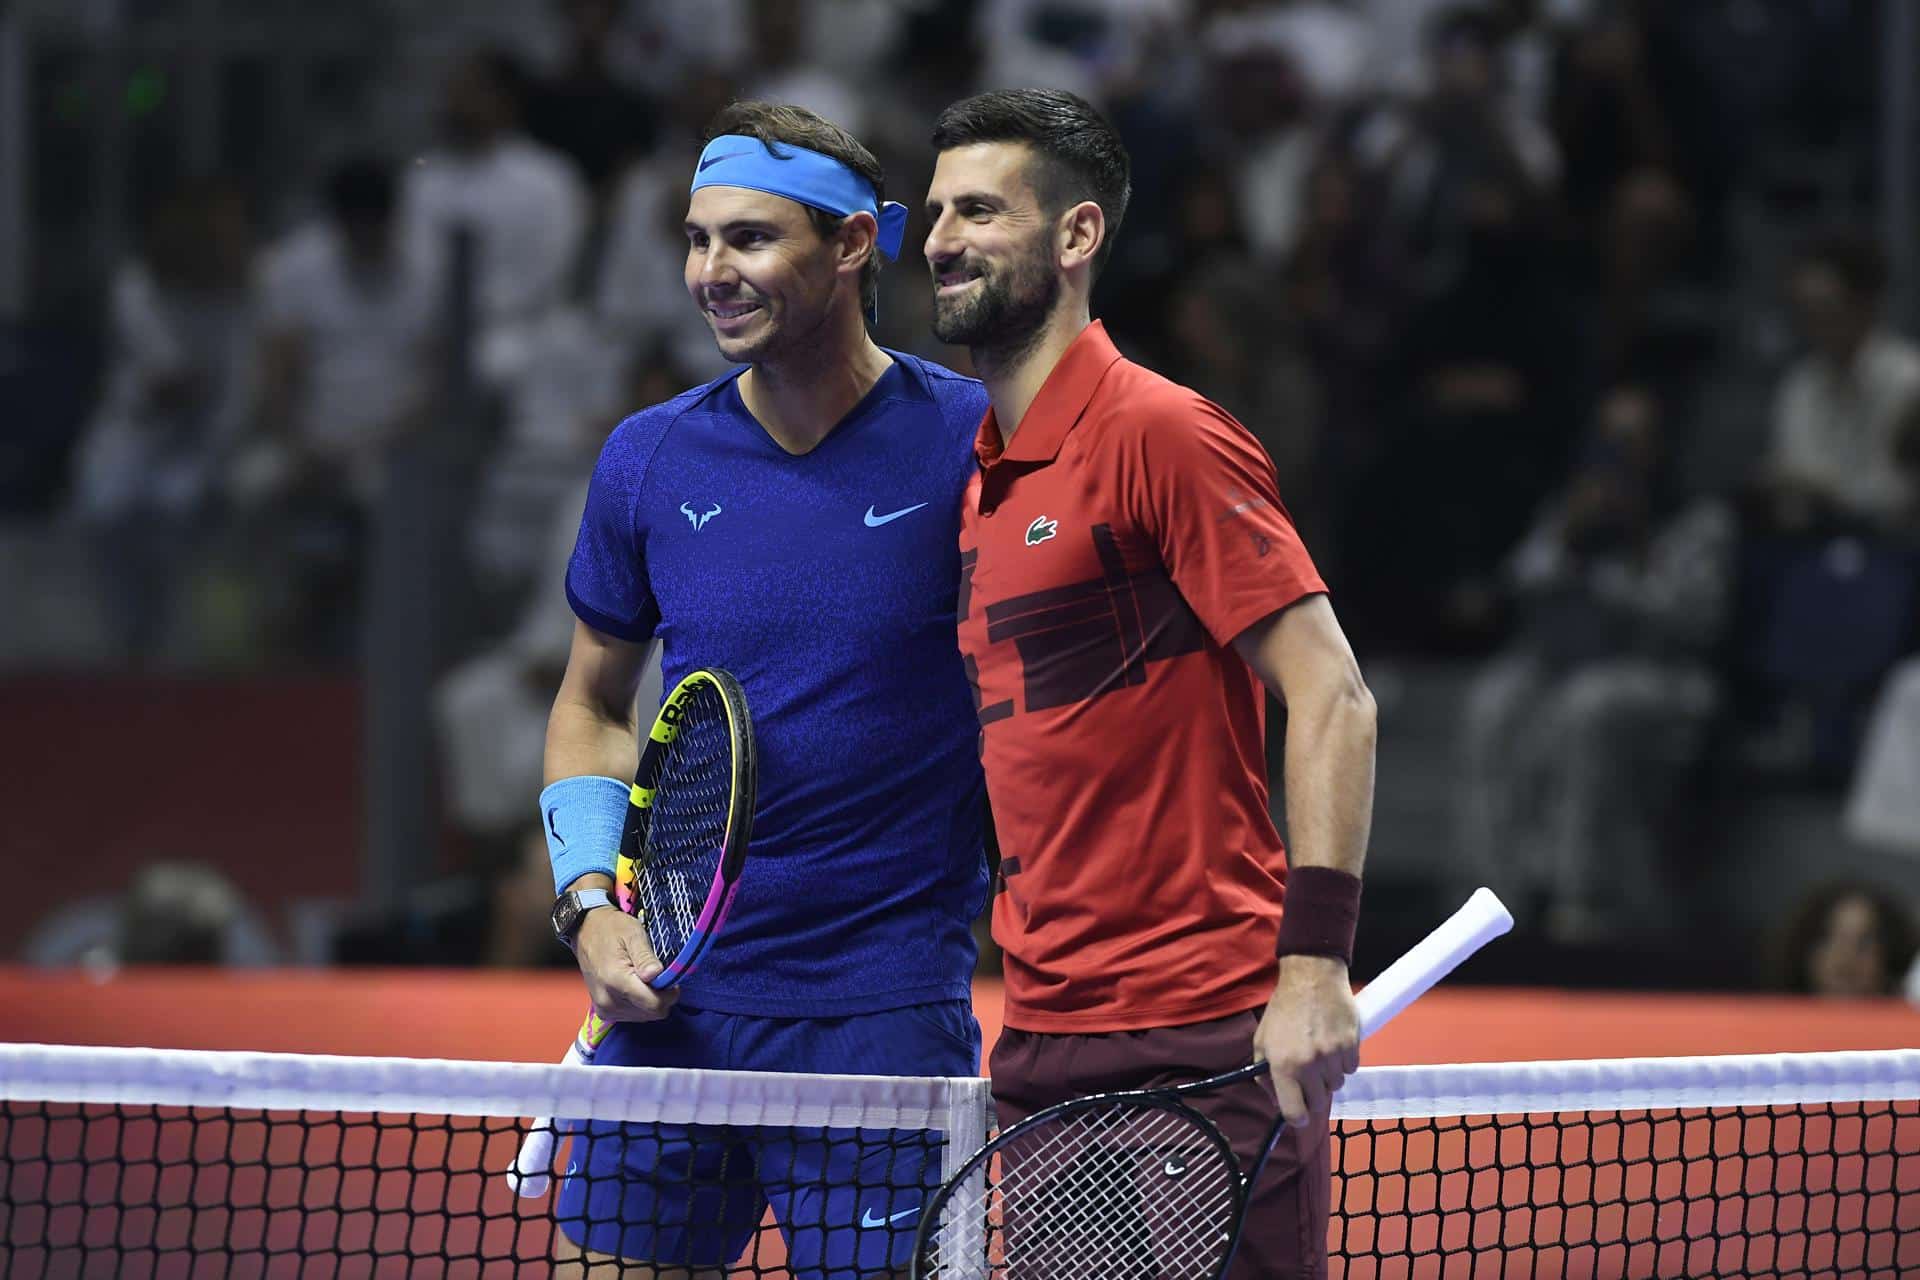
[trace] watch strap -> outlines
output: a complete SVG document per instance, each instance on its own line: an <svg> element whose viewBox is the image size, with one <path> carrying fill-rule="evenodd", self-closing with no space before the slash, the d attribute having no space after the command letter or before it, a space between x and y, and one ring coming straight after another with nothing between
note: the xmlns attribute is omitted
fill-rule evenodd
<svg viewBox="0 0 1920 1280"><path fill-rule="evenodd" d="M585 916L590 910L617 905L609 890L594 888L581 890L570 890L561 895L561 901L570 901L574 909L564 930L555 930L561 941L571 946Z"/></svg>

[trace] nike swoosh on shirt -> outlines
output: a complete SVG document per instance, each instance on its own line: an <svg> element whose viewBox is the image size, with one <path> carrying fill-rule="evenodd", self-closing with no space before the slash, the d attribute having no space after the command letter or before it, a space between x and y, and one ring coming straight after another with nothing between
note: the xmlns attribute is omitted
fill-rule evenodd
<svg viewBox="0 0 1920 1280"><path fill-rule="evenodd" d="M860 1222L860 1227L864 1229L871 1229L890 1224L902 1218L907 1217L919 1212L921 1206L916 1206L884 1218L876 1217L871 1209L864 1210Z"/></svg>
<svg viewBox="0 0 1920 1280"><path fill-rule="evenodd" d="M923 502L915 505L882 515L876 515L871 504L864 515L864 521L867 527L879 527L922 508L930 504Z"/></svg>
<svg viewBox="0 0 1920 1280"><path fill-rule="evenodd" d="M713 165L725 160L751 154L746 151L742 151L722 154L710 157L700 162L697 170L703 172Z"/></svg>

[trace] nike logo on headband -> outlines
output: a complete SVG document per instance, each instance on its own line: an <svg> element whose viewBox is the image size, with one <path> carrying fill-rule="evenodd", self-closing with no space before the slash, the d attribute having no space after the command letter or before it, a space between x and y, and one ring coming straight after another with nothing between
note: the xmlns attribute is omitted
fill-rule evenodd
<svg viewBox="0 0 1920 1280"><path fill-rule="evenodd" d="M697 171L703 172L715 164L725 160L751 154L745 151L738 151L713 156L699 162Z"/></svg>

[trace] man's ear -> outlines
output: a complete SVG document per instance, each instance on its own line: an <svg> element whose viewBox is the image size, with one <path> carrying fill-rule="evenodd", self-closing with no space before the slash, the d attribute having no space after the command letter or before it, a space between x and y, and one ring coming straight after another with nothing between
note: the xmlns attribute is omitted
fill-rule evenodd
<svg viewBox="0 0 1920 1280"><path fill-rule="evenodd" d="M1060 267L1070 269L1082 265L1091 266L1104 242L1106 230L1103 210L1096 201L1082 201L1064 212L1059 221L1058 251Z"/></svg>
<svg viewBox="0 0 1920 1280"><path fill-rule="evenodd" d="M844 220L835 235L839 243L839 270L861 271L878 250L878 222L874 215L865 211L856 211Z"/></svg>

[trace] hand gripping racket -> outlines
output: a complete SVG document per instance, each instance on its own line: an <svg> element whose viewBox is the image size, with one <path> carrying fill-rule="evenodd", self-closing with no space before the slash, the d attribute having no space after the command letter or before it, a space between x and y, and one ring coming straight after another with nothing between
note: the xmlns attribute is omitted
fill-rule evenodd
<svg viewBox="0 0 1920 1280"><path fill-rule="evenodd" d="M1244 1171L1222 1131L1187 1101L1265 1074L1265 1062L1171 1088L1098 1094L1049 1107L1008 1128L967 1160L926 1206L914 1243L913 1280L1217 1280L1231 1264L1251 1191L1284 1124L1277 1120L1253 1169ZM1482 887L1458 912L1370 983L1357 997L1364 1040L1486 943L1511 929L1513 919L1491 891Z"/></svg>
<svg viewBox="0 0 1920 1280"><path fill-rule="evenodd" d="M663 702L641 753L616 864L616 899L621 909L638 917L665 969L649 983L658 990L675 986L695 970L723 926L735 896L750 836L755 804L757 768L752 727L745 696L736 678L721 669L696 669L681 680ZM543 1117L529 1131L507 1176L522 1197L537 1197L547 1190L556 1136L555 1120ZM590 1063L612 1026L590 1010L562 1063Z"/></svg>

